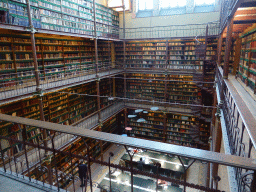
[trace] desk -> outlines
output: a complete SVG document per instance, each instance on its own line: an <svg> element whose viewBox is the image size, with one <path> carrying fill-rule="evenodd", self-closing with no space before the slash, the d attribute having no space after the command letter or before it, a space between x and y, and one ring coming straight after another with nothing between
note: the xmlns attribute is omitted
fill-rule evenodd
<svg viewBox="0 0 256 192"><path fill-rule="evenodd" d="M178 158L176 157L169 157L168 155L160 154L153 152L143 152L139 153L136 153L133 158L133 162L137 162L141 160L139 159L142 157L144 157L149 160L149 163L145 162L145 165L149 164L154 165L155 163L159 163L161 164L161 168L168 169L170 170L179 172L184 173L184 170ZM126 161L130 161L130 155L129 157L128 153L125 153L122 158L122 159ZM184 159L182 159L186 167L188 164L188 162L189 160L182 158Z"/></svg>
<svg viewBox="0 0 256 192"><path fill-rule="evenodd" d="M161 165L161 167L159 169L159 174L168 175L166 176L172 175L179 178L184 172L184 170L178 158L176 157L171 157L167 155L154 152L138 152L137 154L136 152L133 158L133 163L136 167L141 157L144 158L142 157L146 158L145 164L143 164L145 171L148 170L152 170L155 174L157 170L156 163L160 163ZM126 163L127 165L130 161L130 157L127 152L126 154L124 154L122 158ZM189 160L183 158L184 165L187 166Z"/></svg>
<svg viewBox="0 0 256 192"><path fill-rule="evenodd" d="M146 177L137 175L134 175L133 178L133 191L136 192L147 192L145 191L151 192L155 192L156 190L156 179ZM123 172L125 173L122 173L116 177L111 179L112 183L111 185L113 189L112 191L118 191L114 189L117 189L121 192L125 192L123 191L130 192L131 190L131 176L129 173ZM158 190L158 191L171 192L182 192L182 189L178 187L172 186L171 183L167 183L169 184L165 187L161 187L163 188ZM108 186L109 188L109 178L108 174L107 174L100 184L100 186Z"/></svg>

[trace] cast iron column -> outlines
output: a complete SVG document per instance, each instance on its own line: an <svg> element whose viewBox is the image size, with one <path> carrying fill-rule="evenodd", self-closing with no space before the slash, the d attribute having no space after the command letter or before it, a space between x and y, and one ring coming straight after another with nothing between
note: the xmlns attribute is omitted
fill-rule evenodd
<svg viewBox="0 0 256 192"><path fill-rule="evenodd" d="M31 13L30 6L30 1L28 0L26 0L27 5L28 17L30 28L30 34L31 40L32 52L34 67L35 71L36 85L36 89L38 97L39 102L40 118L41 121L45 121L44 116L43 106L42 97L42 89L40 86L40 82L38 66L37 59L36 50L35 39L35 35L34 37L35 30L33 25ZM47 144L46 140L47 136L46 131L47 130L43 129L42 133L43 135L44 145L46 148Z"/></svg>

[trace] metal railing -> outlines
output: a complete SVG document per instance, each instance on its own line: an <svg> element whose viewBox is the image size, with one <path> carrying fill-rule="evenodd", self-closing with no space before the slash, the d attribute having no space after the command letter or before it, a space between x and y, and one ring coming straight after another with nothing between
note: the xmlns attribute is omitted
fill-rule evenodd
<svg viewBox="0 0 256 192"><path fill-rule="evenodd" d="M226 153L239 156L253 159L256 158L256 125L256 121L243 100L239 95L231 83L227 79L223 79L223 73L222 69L218 66L216 75L218 100L220 109L221 122L223 135L223 140L227 142L225 146L226 150ZM237 168L235 168L235 175L237 182L242 176L246 180L252 179L252 175L250 171ZM245 191L246 186L242 185L238 181L238 191Z"/></svg>
<svg viewBox="0 0 256 192"><path fill-rule="evenodd" d="M217 22L211 22L213 23L199 24L178 25L162 26L145 27L131 28L125 28L125 38L123 36L123 28L120 28L119 33L120 31L119 35L120 39L127 39L127 40L132 39L130 40L137 39L161 39L180 38L184 38L205 36L206 32L206 27L208 24L208 35L211 36L215 36L219 35L219 23Z"/></svg>
<svg viewBox="0 0 256 192"><path fill-rule="evenodd" d="M220 18L220 33L222 33L222 32L225 28L226 27L229 16L233 17L232 16L232 14L234 14L239 4L240 2L241 4L241 0L221 0L220 5L221 5Z"/></svg>
<svg viewBox="0 0 256 192"><path fill-rule="evenodd" d="M169 71L179 71L195 72L202 72L203 70L203 63L202 65L198 64L168 64L167 66L164 64L138 64L126 63L126 67L129 71L129 69L143 70L147 69L152 70L158 70L162 71L167 69Z"/></svg>
<svg viewBox="0 0 256 192"><path fill-rule="evenodd" d="M47 69L39 71L40 75L40 85L42 89L47 90L55 88L59 88L82 82L90 81L96 78L96 64L87 64L84 68L79 66L75 68L66 67L56 68ZM0 100L4 100L37 92L36 91L36 82L34 69L30 71L24 71L15 73L1 74L0 77ZM113 64L114 63L105 62L103 63L99 63L98 66L99 71L98 72L99 77L104 77L111 76L123 70L121 66Z"/></svg>
<svg viewBox="0 0 256 192"><path fill-rule="evenodd" d="M11 122L19 125L23 127L23 132L29 132L30 127L36 127L39 129L46 129L51 140L55 140L55 135L59 133L66 133L72 135L75 139L72 145L62 148L62 150L57 149L54 144L48 146L44 146L39 143L39 140L29 141L24 138L0 136L1 140L0 144L1 160L1 166L4 172L8 172L15 175L21 174L28 177L30 182L54 185L59 189L64 189L67 191L81 191L80 182L77 171L80 164L87 164L88 168L88 174L85 181L87 190L94 191L96 187L100 188L106 185L107 191L120 185L131 191L137 187L144 187L136 185L135 180L138 177L152 180L152 185L149 191L158 191L159 187L164 187L161 183L165 183L166 187L174 186L179 190L197 189L203 191L219 191L222 189L211 188L201 184L193 179L193 184L189 177L194 177L197 170L195 165L208 167L208 164L215 163L222 165L226 170L226 166L235 168L241 170L251 170L250 174L256 170L255 161L249 158L235 156L175 145L127 137L80 128L72 126L68 126L0 114L0 120L3 122ZM149 162L145 163L142 170L137 165L137 158L145 153L153 153L165 158L165 160L155 157L149 157ZM105 183L97 180L99 171L107 166L109 166L110 173L104 177ZM36 156L36 163L32 163L28 156L28 145L37 151ZM122 158L125 164L120 163L116 155L114 148L125 152L127 158ZM25 157L21 162L18 156L12 153L18 147L23 150ZM117 174L126 174L128 180L122 181L117 179ZM238 181L243 185L249 184L242 177L237 177ZM100 159L96 158L104 151L106 154Z"/></svg>

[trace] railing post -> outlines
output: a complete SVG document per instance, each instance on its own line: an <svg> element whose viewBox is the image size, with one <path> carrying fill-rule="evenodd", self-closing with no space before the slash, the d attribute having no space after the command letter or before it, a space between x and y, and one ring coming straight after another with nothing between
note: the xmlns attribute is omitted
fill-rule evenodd
<svg viewBox="0 0 256 192"><path fill-rule="evenodd" d="M1 138L0 141L0 147L2 160L4 169L4 172L6 172L6 170L4 158L4 154L1 144Z"/></svg>
<svg viewBox="0 0 256 192"><path fill-rule="evenodd" d="M109 154L109 162L108 160L109 166L109 177L110 181L109 179L110 183L110 192L112 192L111 181L111 171L110 167L111 169L110 162L111 157L115 156L114 155L111 151Z"/></svg>
<svg viewBox="0 0 256 192"><path fill-rule="evenodd" d="M256 171L254 171L252 180L251 185L251 192L256 192Z"/></svg>

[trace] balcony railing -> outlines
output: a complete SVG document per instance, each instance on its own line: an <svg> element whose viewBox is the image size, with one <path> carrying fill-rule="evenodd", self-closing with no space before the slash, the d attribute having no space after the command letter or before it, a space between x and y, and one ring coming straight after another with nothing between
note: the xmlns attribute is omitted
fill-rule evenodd
<svg viewBox="0 0 256 192"><path fill-rule="evenodd" d="M238 156L254 159L256 156L256 121L252 114L247 107L244 100L241 98L229 80L223 78L223 72L222 68L218 67L216 75L218 100L220 108L220 112L222 129L223 140L226 141L225 144L226 153ZM251 171L235 168L234 172L237 182L240 177L247 176L247 179L252 179ZM246 186L241 186L238 182L239 191L246 191Z"/></svg>
<svg viewBox="0 0 256 192"><path fill-rule="evenodd" d="M124 28L120 28L120 36L119 34L120 39L132 40L137 39L157 39L184 38L205 36L206 32L206 28L208 24L208 35L211 36L215 36L219 35L219 23L217 22L211 22L213 23L200 24L178 25L162 26L146 27L130 28L126 28L125 31L125 38L123 32Z"/></svg>
<svg viewBox="0 0 256 192"><path fill-rule="evenodd" d="M63 189L75 191L79 191L80 180L77 171L80 164L88 164L88 174L85 183L88 184L86 190L95 191L95 188L103 188L103 185L109 191L111 185L112 192L118 186L123 185L129 190L133 191L136 187L141 187L134 183L135 177L141 177L150 179L153 184L149 190L155 191L164 186L160 183L164 183L167 187L171 186L176 186L178 190L197 189L203 191L220 191L215 188L210 188L197 182L188 181L188 178L196 172L196 168L192 165L199 164L208 167L209 164L215 163L243 171L250 171L250 175L256 170L255 161L250 158L235 156L186 147L163 143L156 142L117 135L95 131L72 126L68 126L11 116L0 114L0 119L2 123L9 122L23 126L23 132L29 131L31 127L36 127L39 129L46 129L50 136L51 140L55 140L55 135L61 133L66 133L72 135L75 140L73 140L73 145L67 146L59 150L53 145L44 146L36 140L27 140L24 138L0 136L1 140L0 146L1 156L1 166L4 172L11 173L18 176L20 174L28 177L31 182L54 185L59 189ZM152 153L156 153L169 159L176 165L165 168L166 161L163 162L159 159L154 158L149 160L148 165L151 165L150 160L161 163L154 165L152 163L152 169L147 170L147 163L142 170L138 167L134 158L143 154L146 151ZM102 155L102 152L112 152L113 148L126 151L127 161L126 165L115 162L115 155L105 155L100 159L96 158ZM109 166L110 174L104 177L105 184L95 179L94 175L97 175L98 168L105 168ZM245 188L256 188L250 184L255 182L249 182L244 175L237 175L237 180L242 189L246 192ZM36 163L31 163L31 159L28 158L28 146L36 150ZM18 155L13 155L13 150L21 149L25 157L21 160ZM126 181L118 180L115 173L126 174ZM97 144L96 148L90 145ZM77 140L78 146L75 145ZM158 164L162 163L162 167Z"/></svg>
<svg viewBox="0 0 256 192"><path fill-rule="evenodd" d="M86 68L78 68L70 69L69 67L55 68L51 68L51 70L43 70L39 71L40 81L40 86L43 90L47 90L51 89L64 87L69 85L88 81L96 78L96 64L86 65ZM27 71L14 73L2 74L0 76L0 100L4 100L21 96L34 93L36 92L36 81L35 74L34 70L32 71ZM114 65L108 62L99 63L98 68L98 73L99 77L103 77L111 76L121 71L122 71L122 66Z"/></svg>
<svg viewBox="0 0 256 192"><path fill-rule="evenodd" d="M221 0L220 3L221 7L220 18L220 34L223 31L227 24L228 18L230 15L231 17L233 13L234 14L237 8L237 7L241 1L242 0Z"/></svg>

